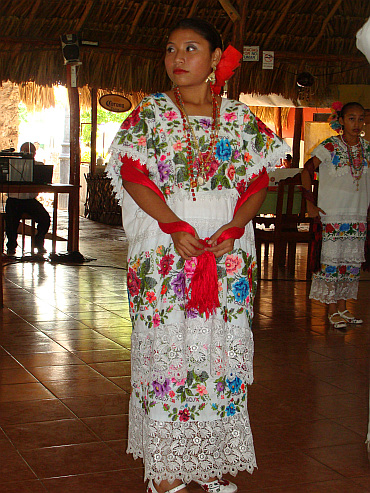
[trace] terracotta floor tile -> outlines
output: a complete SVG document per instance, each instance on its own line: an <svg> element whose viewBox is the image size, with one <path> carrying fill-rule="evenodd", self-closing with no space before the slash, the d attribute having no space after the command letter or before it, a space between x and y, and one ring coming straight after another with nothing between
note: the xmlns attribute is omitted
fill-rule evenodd
<svg viewBox="0 0 370 493"><path fill-rule="evenodd" d="M26 481L36 479L35 475L22 458L11 443L6 440L0 440L0 492L1 490L1 484L10 482L21 481Z"/></svg>
<svg viewBox="0 0 370 493"><path fill-rule="evenodd" d="M127 376L131 376L131 361L118 361L115 362L90 363L90 366L103 375L107 377Z"/></svg>
<svg viewBox="0 0 370 493"><path fill-rule="evenodd" d="M85 423L101 440L105 441L117 439L127 439L128 435L128 415L119 415L91 417L82 418L83 423Z"/></svg>
<svg viewBox="0 0 370 493"><path fill-rule="evenodd" d="M88 474L57 478L48 479L43 481L49 493L64 493L68 490L68 493L142 493L146 491L142 477L138 477L133 471L127 470L119 470L103 473Z"/></svg>
<svg viewBox="0 0 370 493"><path fill-rule="evenodd" d="M97 377L98 373L93 369L86 365L79 365L48 366L36 367L30 368L30 372L39 380L42 382L58 381L65 380L75 380L93 378Z"/></svg>
<svg viewBox="0 0 370 493"><path fill-rule="evenodd" d="M29 383L38 381L33 376L23 368L19 366L16 368L5 368L7 369L2 368L0 372L0 385L6 384Z"/></svg>
<svg viewBox="0 0 370 493"><path fill-rule="evenodd" d="M41 481L37 480L33 480L31 481L27 481L7 483L0 483L1 493L44 493L47 491Z"/></svg>
<svg viewBox="0 0 370 493"><path fill-rule="evenodd" d="M50 366L77 365L83 364L85 363L73 354L64 350L63 352L46 353L28 354L20 354L16 356L16 360L20 362L24 367L29 368L44 366Z"/></svg>
<svg viewBox="0 0 370 493"><path fill-rule="evenodd" d="M364 440L362 442L353 444L338 445L334 446L317 448L308 450L307 453L312 457L343 476L348 478L367 475L370 483L370 465Z"/></svg>
<svg viewBox="0 0 370 493"><path fill-rule="evenodd" d="M118 348L120 349L98 350L80 351L76 351L73 353L83 361L87 363L96 363L118 361L130 361L131 352L124 348Z"/></svg>
<svg viewBox="0 0 370 493"><path fill-rule="evenodd" d="M3 426L15 424L30 423L62 419L71 419L75 417L73 413L63 403L56 399L46 399L44 400L32 400L17 402L2 402L0 408L0 426Z"/></svg>
<svg viewBox="0 0 370 493"><path fill-rule="evenodd" d="M118 470L123 467L123 462L116 453L103 443L93 443L63 446L38 449L28 450L23 451L22 455L40 479L98 472Z"/></svg>
<svg viewBox="0 0 370 493"><path fill-rule="evenodd" d="M69 419L65 420L57 420L34 423L27 423L19 425L14 425L4 426L3 430L16 448L21 451L31 449L72 444L77 444L100 441L96 435L90 431L84 423L77 419Z"/></svg>
<svg viewBox="0 0 370 493"><path fill-rule="evenodd" d="M121 388L103 377L99 376L97 377L92 377L88 379L81 379L77 381L71 381L67 380L61 381L55 381L45 382L45 387L56 396L59 398L75 397L80 396L102 394L121 393Z"/></svg>
<svg viewBox="0 0 370 493"><path fill-rule="evenodd" d="M94 340L87 339L75 340L71 340L63 341L61 344L64 348L72 352L80 351L97 350L120 349L120 345L106 338L102 339Z"/></svg>
<svg viewBox="0 0 370 493"><path fill-rule="evenodd" d="M131 388L132 390L131 383L131 377L127 376L123 376L125 377L109 377L110 380L117 385L123 390L128 393L131 393Z"/></svg>
<svg viewBox="0 0 370 493"><path fill-rule="evenodd" d="M262 488L277 487L285 487L307 483L319 482L342 479L341 475L320 462L296 450L292 450L274 454L261 455L257 458L258 468L253 474L250 479L250 483L257 485ZM241 472L240 476L246 475Z"/></svg>
<svg viewBox="0 0 370 493"><path fill-rule="evenodd" d="M27 383L23 384L16 384L0 385L0 403L8 402L25 401L45 399L50 399L54 397L42 384L38 383Z"/></svg>
<svg viewBox="0 0 370 493"><path fill-rule="evenodd" d="M129 396L127 393L119 392L117 393L98 395L88 395L81 397L63 398L62 401L70 410L80 418L87 417L121 414L128 414Z"/></svg>

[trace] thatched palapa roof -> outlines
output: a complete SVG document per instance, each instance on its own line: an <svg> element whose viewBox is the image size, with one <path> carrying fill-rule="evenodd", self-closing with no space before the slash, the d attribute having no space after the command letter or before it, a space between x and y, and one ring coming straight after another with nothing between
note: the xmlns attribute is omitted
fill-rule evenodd
<svg viewBox="0 0 370 493"><path fill-rule="evenodd" d="M298 73L309 72L314 76L314 84L310 91L314 101L329 96L331 84L370 84L370 69L365 57L357 50L355 36L370 14L370 2L365 0L261 0L254 2L247 0L51 0L1 0L0 5L0 81L8 80L20 84L31 80L42 86L66 82L66 69L62 55L60 35L77 32L80 43L80 59L82 63L78 70L78 85L126 93L149 92L166 89L168 82L163 65L164 48L169 28L182 18L195 15L206 19L215 25L222 35L227 46L230 42L240 50L245 46L260 46L260 50L274 51L275 61L273 70L262 70L262 61L243 62L235 82L234 92L263 94L276 93L294 99L298 98L296 79ZM86 42L97 42L98 46L87 45Z"/></svg>

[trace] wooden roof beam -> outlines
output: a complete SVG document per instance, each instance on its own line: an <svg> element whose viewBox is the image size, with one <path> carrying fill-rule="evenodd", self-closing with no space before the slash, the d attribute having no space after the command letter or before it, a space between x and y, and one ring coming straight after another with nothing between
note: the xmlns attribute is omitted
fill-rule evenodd
<svg viewBox="0 0 370 493"><path fill-rule="evenodd" d="M270 40L274 35L286 17L292 4L295 0L288 0L288 1L281 14L279 18L274 24L274 26L264 41L264 44L267 45Z"/></svg>
<svg viewBox="0 0 370 493"><path fill-rule="evenodd" d="M308 49L307 52L309 52L313 51L321 39L325 31L327 25L336 12L340 6L342 2L342 0L337 0L335 4L325 20L324 21L322 26L320 32L313 43L312 44Z"/></svg>
<svg viewBox="0 0 370 493"><path fill-rule="evenodd" d="M83 13L77 24L75 28L75 32L79 32L83 26L90 13L92 8L96 2L96 0L89 0L87 3Z"/></svg>
<svg viewBox="0 0 370 493"><path fill-rule="evenodd" d="M31 11L30 15L24 24L22 28L23 33L24 32L27 32L33 21L37 11L40 5L41 1L42 0L37 0L34 4Z"/></svg>
<svg viewBox="0 0 370 493"><path fill-rule="evenodd" d="M241 17L237 10L235 9L229 0L219 0L219 2L227 14L234 23L241 20Z"/></svg>
<svg viewBox="0 0 370 493"><path fill-rule="evenodd" d="M187 16L189 18L191 18L195 13L198 7L199 1L200 0L193 0L193 2L189 12Z"/></svg>
<svg viewBox="0 0 370 493"><path fill-rule="evenodd" d="M148 3L148 0L144 0L141 5L136 14L131 26L130 30L128 34L128 39L130 39L134 33L136 27L141 17L141 16L145 9Z"/></svg>

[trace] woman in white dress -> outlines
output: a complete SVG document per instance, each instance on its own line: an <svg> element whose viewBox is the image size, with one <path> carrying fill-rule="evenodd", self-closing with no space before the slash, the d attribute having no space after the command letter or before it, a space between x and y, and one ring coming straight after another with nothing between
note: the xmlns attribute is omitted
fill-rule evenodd
<svg viewBox="0 0 370 493"><path fill-rule="evenodd" d="M336 329L345 329L348 324L359 324L363 322L347 310L347 300L357 298L361 265L364 261L364 249L367 231L367 214L370 198L370 176L369 171L370 145L362 136L365 119L365 109L356 101L344 105L338 114L338 128L340 135L328 138L315 148L302 173L302 184L307 190L311 189L313 171L319 169L319 181L318 206L307 200L307 210L310 217L320 217L322 226L321 270L313 275L310 297L328 305L328 316L330 324Z"/></svg>
<svg viewBox="0 0 370 493"><path fill-rule="evenodd" d="M268 182L267 173L288 152L288 147L277 137L240 102L219 97L221 87L239 63L240 54L230 46L223 54L221 38L213 26L200 19L184 19L171 31L167 44L165 62L167 72L174 85L172 90L146 97L122 125L111 147L111 158L108 169L118 196L122 200L124 228L129 241L128 264L128 288L132 325L132 390L130 405L128 452L144 459L145 479L149 479L148 493L187 492L186 483L197 481L205 491L227 493L238 491L236 485L221 478L224 473L236 474L243 469L252 472L256 464L252 437L247 408L247 384L252 383L253 336L251 330L257 275L252 220L264 199ZM206 81L215 71L215 81Z"/></svg>

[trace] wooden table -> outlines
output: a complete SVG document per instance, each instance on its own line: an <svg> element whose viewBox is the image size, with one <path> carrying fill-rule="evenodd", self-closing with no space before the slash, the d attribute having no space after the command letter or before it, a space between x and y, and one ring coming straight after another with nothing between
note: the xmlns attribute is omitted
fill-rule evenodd
<svg viewBox="0 0 370 493"><path fill-rule="evenodd" d="M67 251L78 251L79 239L79 186L67 184L46 184L20 183L0 182L0 193L29 193L33 194L46 193L50 193L54 195L53 205L52 228L52 251L54 254L56 249L57 227L58 201L59 194L69 194L68 221L68 228ZM2 258L3 252L0 252L0 307L3 307L3 273Z"/></svg>

